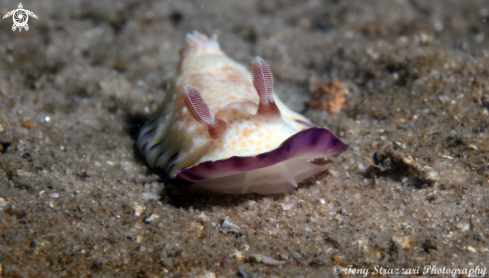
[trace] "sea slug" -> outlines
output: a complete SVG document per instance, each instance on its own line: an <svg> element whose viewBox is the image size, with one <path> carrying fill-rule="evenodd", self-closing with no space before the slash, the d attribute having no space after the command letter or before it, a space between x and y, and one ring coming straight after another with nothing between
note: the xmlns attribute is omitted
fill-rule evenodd
<svg viewBox="0 0 489 278"><path fill-rule="evenodd" d="M257 56L252 63L251 73L243 66L228 57L220 48L215 35L210 38L195 31L187 36L187 46L180 51L181 60L161 106L148 122L141 128L137 145L150 167L161 167L173 178L192 182L194 186L218 192L234 194L256 193L263 194L272 194L290 191L297 187L297 183L324 170L325 166L312 164L307 160L337 154L347 150L348 146L327 129L315 127L303 116L290 110L273 92L273 82L271 73L265 61Z"/></svg>

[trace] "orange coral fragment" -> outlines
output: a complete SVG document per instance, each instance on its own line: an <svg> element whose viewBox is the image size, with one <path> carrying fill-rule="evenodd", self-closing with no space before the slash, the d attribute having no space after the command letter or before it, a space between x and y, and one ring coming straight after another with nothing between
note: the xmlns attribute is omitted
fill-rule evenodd
<svg viewBox="0 0 489 278"><path fill-rule="evenodd" d="M336 81L330 82L318 82L313 85L310 91L310 107L314 109L319 109L325 110L332 114L335 114L340 112L343 106L346 101L345 94L346 90L346 86L342 82Z"/></svg>

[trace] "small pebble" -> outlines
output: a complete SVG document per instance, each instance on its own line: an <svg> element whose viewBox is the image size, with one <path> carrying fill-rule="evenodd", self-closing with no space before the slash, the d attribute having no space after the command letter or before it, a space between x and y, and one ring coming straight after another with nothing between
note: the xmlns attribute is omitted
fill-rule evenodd
<svg viewBox="0 0 489 278"><path fill-rule="evenodd" d="M469 46L468 42L466 41L468 40L464 40L460 41L460 42L459 46L461 50L467 50Z"/></svg>
<svg viewBox="0 0 489 278"><path fill-rule="evenodd" d="M284 261L279 261L267 256L260 254L259 255L261 258L261 262L266 265L282 265L287 263Z"/></svg>
<svg viewBox="0 0 489 278"><path fill-rule="evenodd" d="M0 198L0 210L2 210L5 206L9 204L9 201L5 200L4 198Z"/></svg>
<svg viewBox="0 0 489 278"><path fill-rule="evenodd" d="M410 247L410 244L411 240L409 235L404 235L406 236L393 236L391 240L397 243L403 248L405 249Z"/></svg>
<svg viewBox="0 0 489 278"><path fill-rule="evenodd" d="M430 183L434 183L438 181L439 181L440 178L438 172L436 172L433 168L428 166L424 166L420 171L419 169L418 175L419 179L424 182Z"/></svg>
<svg viewBox="0 0 489 278"><path fill-rule="evenodd" d="M474 126L473 131L476 133L483 133L485 130L484 126L479 124L479 125Z"/></svg>
<svg viewBox="0 0 489 278"><path fill-rule="evenodd" d="M234 254L237 260L240 261L244 259L244 257L243 253L237 250L236 250Z"/></svg>
<svg viewBox="0 0 489 278"><path fill-rule="evenodd" d="M403 157L402 162L403 160L403 163L409 166L414 166L414 159L410 156L405 156L407 157Z"/></svg>
<svg viewBox="0 0 489 278"><path fill-rule="evenodd" d="M52 198L58 198L59 197L59 193L51 193L48 195Z"/></svg>
<svg viewBox="0 0 489 278"><path fill-rule="evenodd" d="M176 26L181 22L183 21L184 17L182 13L178 11L173 11L170 15L170 19L172 22L174 26Z"/></svg>
<svg viewBox="0 0 489 278"><path fill-rule="evenodd" d="M146 223L150 223L156 219L160 217L159 216L155 214L151 214L151 215L145 218L144 220Z"/></svg>
<svg viewBox="0 0 489 278"><path fill-rule="evenodd" d="M458 223L456 226L463 231L467 231L471 228L470 227L469 223L460 222L462 223Z"/></svg>
<svg viewBox="0 0 489 278"><path fill-rule="evenodd" d="M146 192L141 194L141 198L144 200L157 200L161 199L161 196L159 194L151 192Z"/></svg>
<svg viewBox="0 0 489 278"><path fill-rule="evenodd" d="M290 210L294 205L294 203L281 203L280 205L282 206L283 210L288 211L286 210Z"/></svg>
<svg viewBox="0 0 489 278"><path fill-rule="evenodd" d="M443 158L452 160L455 159L451 156L445 155L441 155L442 158L443 156Z"/></svg>
<svg viewBox="0 0 489 278"><path fill-rule="evenodd" d="M229 217L225 217L225 218L221 226L220 232L227 234L228 233L239 233L240 229L237 225L234 224L229 221Z"/></svg>
<svg viewBox="0 0 489 278"><path fill-rule="evenodd" d="M238 270L236 274L237 277L243 278L247 278L247 276L245 272L241 270Z"/></svg>
<svg viewBox="0 0 489 278"><path fill-rule="evenodd" d="M144 212L145 208L143 205L140 205L136 203L135 202L133 207L135 211L135 216L139 216Z"/></svg>
<svg viewBox="0 0 489 278"><path fill-rule="evenodd" d="M253 263L258 263L262 261L262 257L258 254L253 254L249 256L249 260Z"/></svg>
<svg viewBox="0 0 489 278"><path fill-rule="evenodd" d="M216 274L212 272L207 272L205 273L200 275L196 275L195 277L200 278L216 278Z"/></svg>
<svg viewBox="0 0 489 278"><path fill-rule="evenodd" d="M373 160L375 165L379 165L381 162L381 156L379 152L375 152L373 155Z"/></svg>

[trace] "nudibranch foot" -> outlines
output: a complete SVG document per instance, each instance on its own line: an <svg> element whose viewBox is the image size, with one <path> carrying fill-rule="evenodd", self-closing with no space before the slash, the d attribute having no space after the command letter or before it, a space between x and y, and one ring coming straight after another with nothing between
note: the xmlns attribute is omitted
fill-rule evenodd
<svg viewBox="0 0 489 278"><path fill-rule="evenodd" d="M137 146L145 157L149 166L163 168L171 178L189 181L199 188L204 188L223 193L242 194L250 193L269 194L292 191L303 180L324 170L326 166L313 165L308 160L337 154L347 150L348 146L327 129L314 127L308 119L288 108L273 91L273 79L269 67L262 58L256 57L252 64L251 73L243 66L229 58L220 48L216 35L210 38L197 32L187 35L187 46L180 51L181 60L161 106L148 123L141 128Z"/></svg>
<svg viewBox="0 0 489 278"><path fill-rule="evenodd" d="M292 160L282 162L271 166L250 171L204 182L193 183L196 189L205 190L229 194L242 194L255 193L265 195L283 193L289 192L297 188L299 183L312 176L324 171L327 168L323 165L316 165L304 160Z"/></svg>
<svg viewBox="0 0 489 278"><path fill-rule="evenodd" d="M180 179L192 181L197 187L230 194L243 194L247 193L272 194L291 191L301 182L310 176L318 174L326 169L326 165L315 165L306 160L337 154L347 150L349 146L340 140L329 130L322 128L311 128L299 132L286 140L276 149L255 156L243 157L231 157L227 159L203 162L180 170L174 177Z"/></svg>

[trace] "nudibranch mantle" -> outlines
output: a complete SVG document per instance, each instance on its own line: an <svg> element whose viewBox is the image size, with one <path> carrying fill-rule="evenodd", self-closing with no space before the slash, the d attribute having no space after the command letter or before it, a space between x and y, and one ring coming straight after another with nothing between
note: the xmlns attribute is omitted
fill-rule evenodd
<svg viewBox="0 0 489 278"><path fill-rule="evenodd" d="M273 92L271 74L264 60L258 57L254 60L251 74L246 68L229 58L220 48L215 35L210 38L195 31L187 36L187 46L180 51L181 59L174 78L170 84L162 104L150 120L141 128L137 146L145 157L149 166L162 168L173 178L192 182L198 187L218 192L234 194L256 193L263 194L272 194L291 191L303 180L325 170L325 166L315 165L306 160L337 154L347 150L348 146L339 139L330 131L324 128L313 127L307 118L289 109Z"/></svg>

